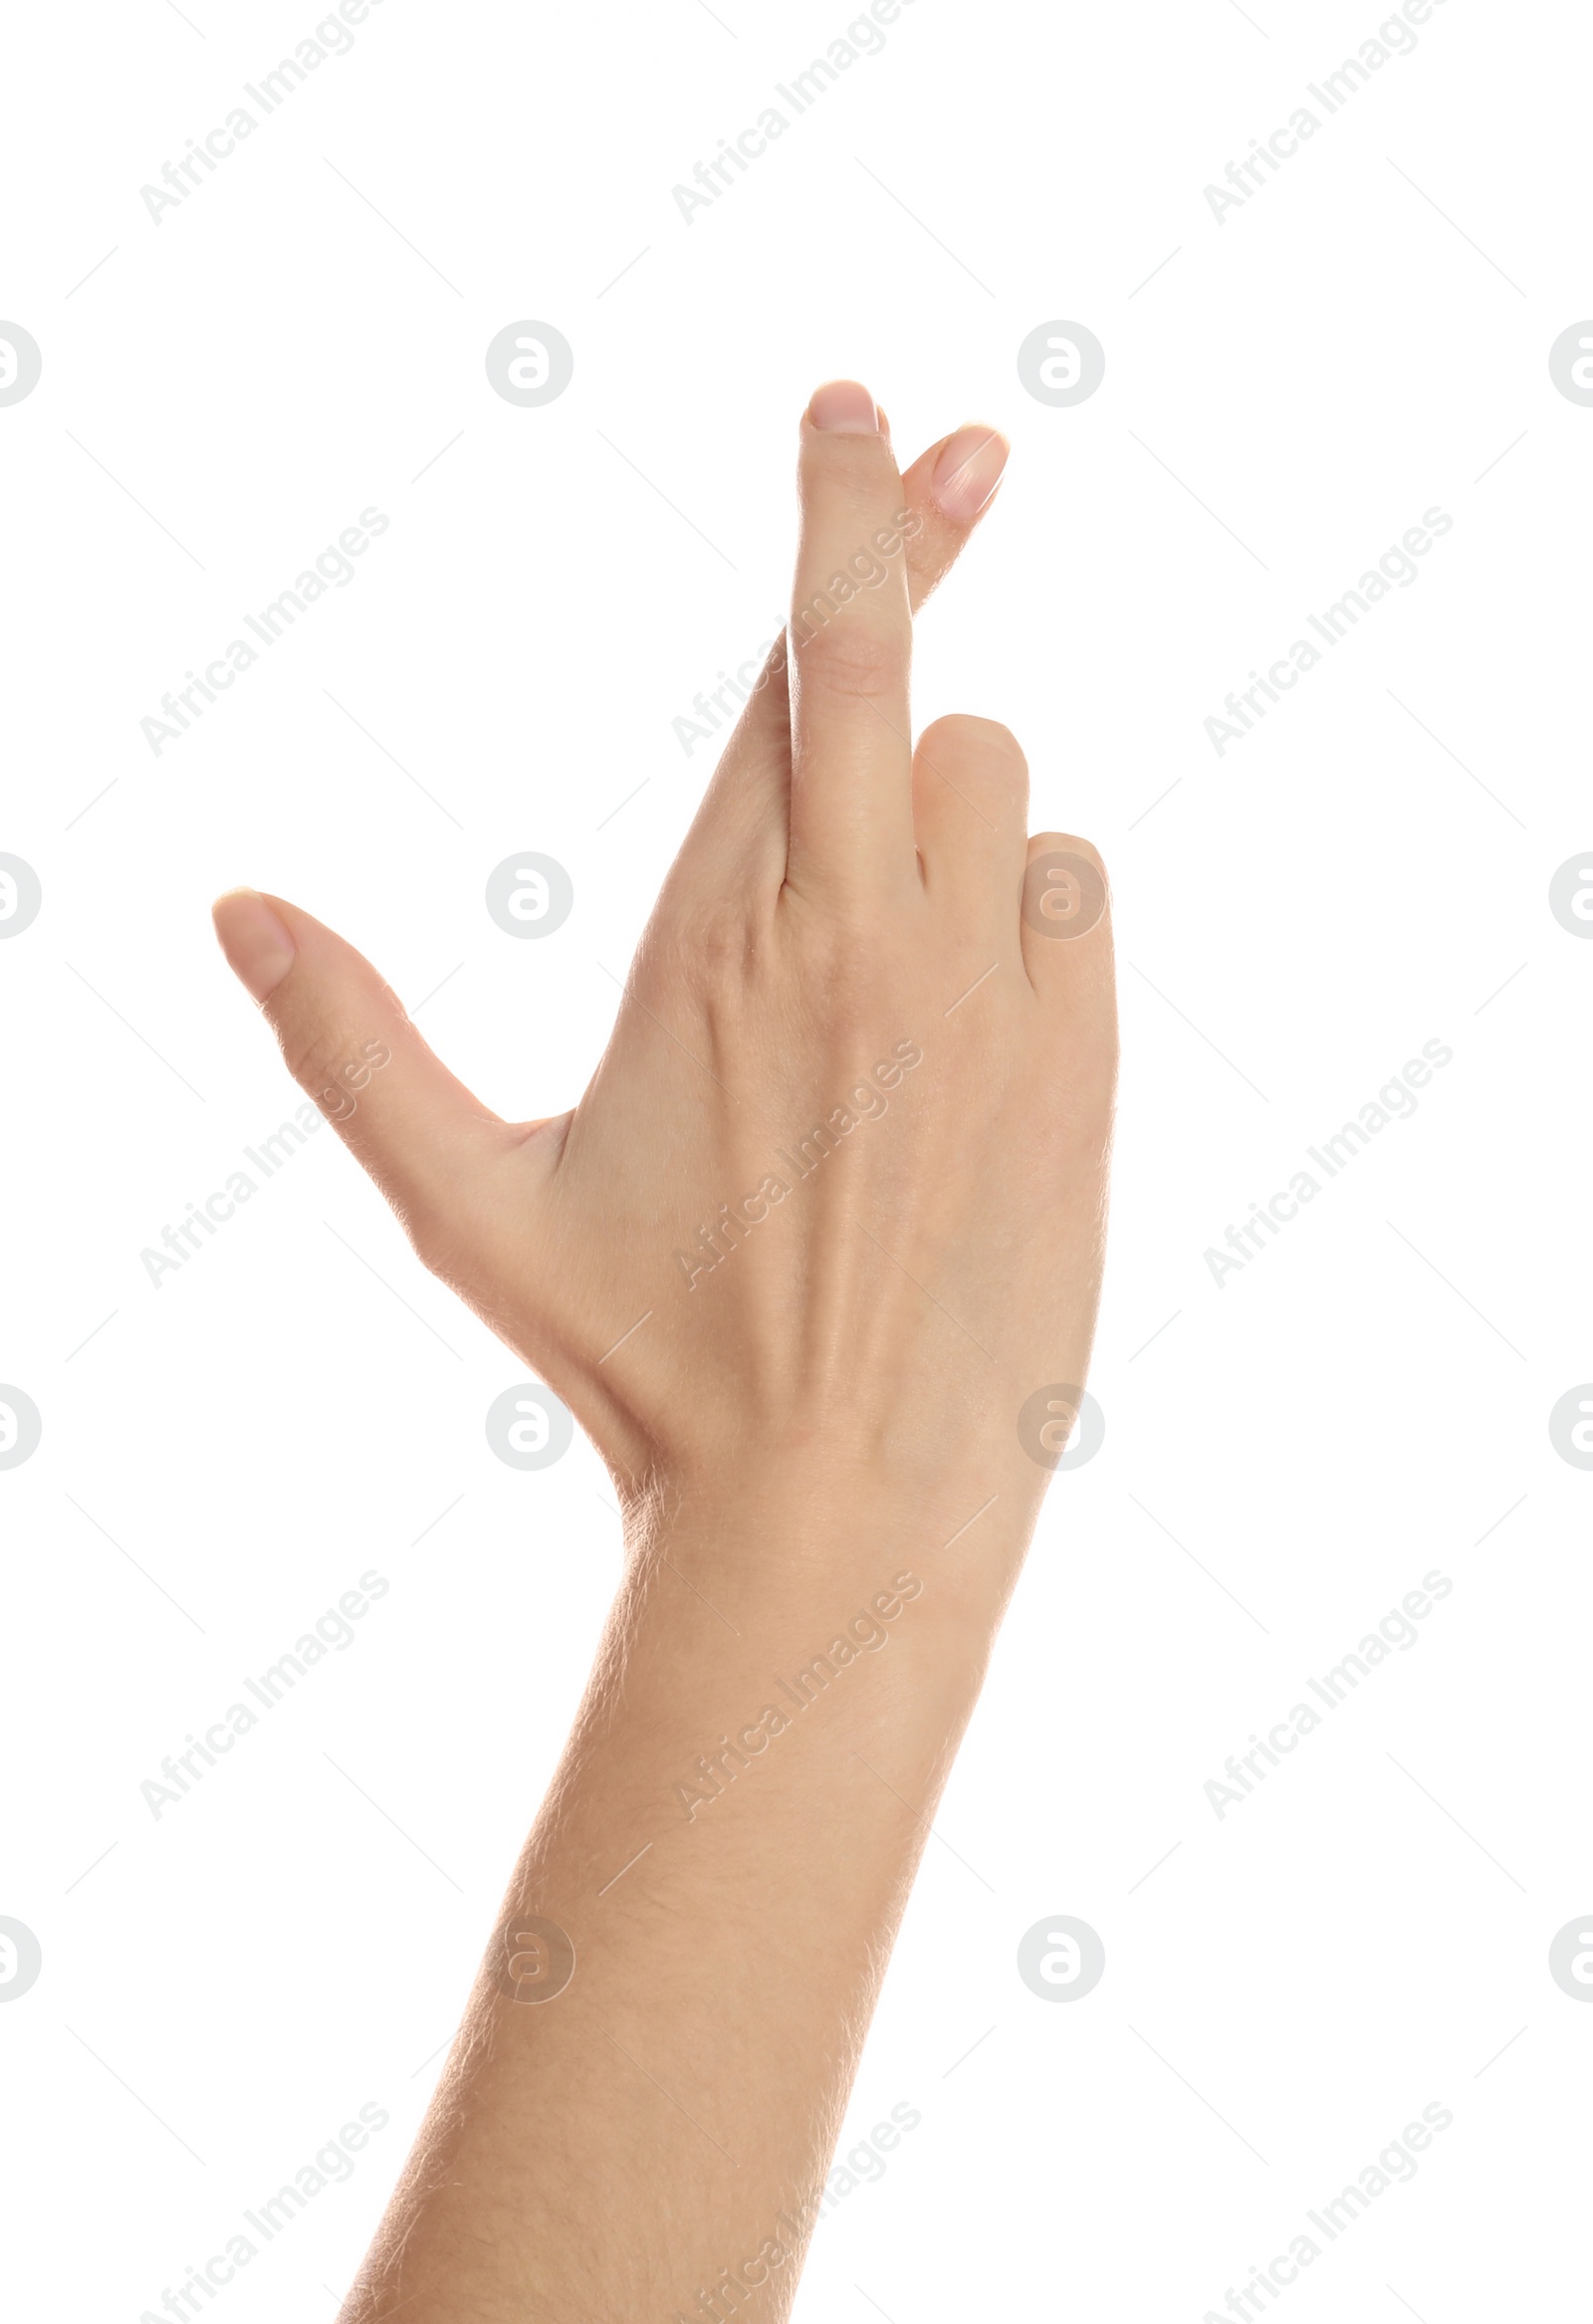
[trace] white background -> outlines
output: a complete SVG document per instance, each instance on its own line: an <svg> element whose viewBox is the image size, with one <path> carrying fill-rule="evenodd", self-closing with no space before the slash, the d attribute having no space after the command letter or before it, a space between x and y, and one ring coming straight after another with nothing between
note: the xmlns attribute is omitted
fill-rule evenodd
<svg viewBox="0 0 1593 2324"><path fill-rule="evenodd" d="M814 381L845 371L877 389L904 454L971 417L1015 439L1004 497L921 630L916 711L1000 716L1030 752L1034 822L1089 833L1114 870L1125 1057L1112 1241L1095 1374L1105 1447L1057 1484L906 1921L841 2149L905 2100L924 2120L817 2231L797 2309L805 2318L1201 2317L1437 2100L1454 2124L1278 2303L1292 2320L1565 2314L1581 2277L1592 2018L1549 1979L1549 1939L1593 1902L1586 1805L1589 1476L1555 1456L1546 1415L1592 1368L1585 1213L1588 945L1549 915L1550 874L1587 846L1589 410L1555 392L1548 347L1593 308L1586 254L1588 20L1572 6L1452 0L1243 207L1215 219L1202 191L1378 28L1376 4L1146 0L1129 9L921 0L711 208L684 222L670 191L846 27L845 6L618 0L600 10L392 0L157 226L138 193L315 26L305 5L94 0L11 23L0 310L42 346L41 385L1 414L4 848L37 867L45 908L0 954L7 1138L1 1371L42 1409L42 1447L1 1479L6 1835L0 1911L37 1932L44 1974L0 2015L8 2314L135 2322L369 2100L390 2126L215 2302L229 2322L332 2315L393 2181L581 1683L619 1557L603 1472L585 1443L534 1476L494 1459L481 1419L518 1367L430 1278L329 1130L156 1290L138 1257L299 1102L208 930L210 896L239 880L286 891L370 952L463 1077L518 1117L572 1103L601 1048L630 950L711 766L670 723L772 633L789 575L796 419ZM138 1787L371 1567L391 1584L341 1652L158 1821ZM391 524L336 589L157 760L138 724L370 505ZM1454 529L1252 734L1218 758L1202 724L1435 505ZM1220 1821L1202 1787L1436 1567L1454 1591L1296 1754ZM1454 1060L1295 1223L1220 1289L1202 1256L1431 1040ZM577 903L557 938L516 944L484 912L487 871L525 847L569 865ZM1104 386L1076 409L1045 407L1017 378L1020 341L1052 318L1085 322L1107 349ZM1014 1969L1022 1933L1060 1912L1101 1932L1106 1976L1072 2006L1036 2000ZM527 411L490 391L486 343L519 318L553 322L576 352L569 392Z"/></svg>

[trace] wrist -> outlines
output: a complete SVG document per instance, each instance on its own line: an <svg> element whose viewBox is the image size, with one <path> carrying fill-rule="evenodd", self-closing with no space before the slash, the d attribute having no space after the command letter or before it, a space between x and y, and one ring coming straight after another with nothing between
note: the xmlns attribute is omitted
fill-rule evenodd
<svg viewBox="0 0 1593 2324"><path fill-rule="evenodd" d="M960 1466L924 1479L815 1445L793 1456L762 1451L724 1462L709 1480L660 1475L630 1499L626 1513L627 1554L633 1580L671 1571L736 1627L790 1633L856 1601L858 1610L892 1591L904 1573L924 1584L918 1627L967 1629L971 1648L983 1654L1013 1587L1031 1533L1038 1499L1028 1479L993 1464Z"/></svg>

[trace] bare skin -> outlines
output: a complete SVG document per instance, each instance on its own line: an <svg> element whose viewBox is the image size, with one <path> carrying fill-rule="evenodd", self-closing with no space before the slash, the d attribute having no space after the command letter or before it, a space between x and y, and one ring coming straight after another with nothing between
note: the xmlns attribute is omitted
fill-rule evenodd
<svg viewBox="0 0 1593 2324"><path fill-rule="evenodd" d="M221 944L277 1033L292 1073L325 1107L346 1059L374 1036L392 1052L339 1128L402 1218L418 1253L570 1407L611 1469L626 1523L627 1566L574 1732L520 1859L442 2083L341 2324L494 2324L786 2315L902 1906L1086 1371L1099 1288L1116 1045L1109 924L1094 849L1066 833L1025 837L1026 766L1007 729L978 718L940 719L912 748L908 685L913 610L955 560L997 481L1006 446L988 429L959 430L901 476L875 405L854 382L818 389L800 427L800 535L791 627L728 747L638 949L610 1045L579 1105L557 1119L505 1124L435 1059L371 965L296 906L241 890L215 907Z"/></svg>

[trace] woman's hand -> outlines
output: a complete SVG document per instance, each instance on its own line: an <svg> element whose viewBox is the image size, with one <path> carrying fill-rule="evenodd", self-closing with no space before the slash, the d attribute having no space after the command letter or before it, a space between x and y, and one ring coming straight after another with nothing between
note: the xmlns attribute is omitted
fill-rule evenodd
<svg viewBox="0 0 1593 2324"><path fill-rule="evenodd" d="M674 1506L713 1497L755 1454L764 1483L812 1460L910 1480L927 1495L1002 1492L1031 1513L1073 1415L1054 1394L1019 1425L1036 1391L1083 1383L1098 1293L1116 1034L1104 879L1088 842L1053 832L1025 839L1026 768L1008 729L973 716L940 719L912 746L909 686L913 609L955 558L999 478L1007 447L991 430L961 429L902 477L868 391L839 381L815 393L799 434L800 530L791 624L731 740L640 945L608 1049L577 1107L555 1119L506 1125L436 1059L369 963L296 906L239 891L215 907L222 946L278 1032L291 1072L317 1098L350 1049L376 1034L393 1054L340 1129L400 1214L419 1254L569 1405L607 1460L631 1511L657 1494Z"/></svg>
<svg viewBox="0 0 1593 2324"><path fill-rule="evenodd" d="M801 533L790 629L725 754L638 952L609 1047L579 1106L562 1118L510 1126L487 1113L429 1052L371 967L294 906L238 894L216 908L222 944L279 1033L289 1065L395 1204L421 1256L573 1407L620 1484L631 1551L576 1726L511 1882L455 2050L344 2315L345 2324L716 2312L762 2286L770 2324L787 2312L896 1924L1039 1501L1075 1413L1096 1310L1115 1041L1104 880L1085 841L1024 835L1025 765L1005 727L950 717L910 743L911 608L953 559L998 476L1005 447L988 431L962 431L902 478L867 391L840 381L817 391L800 432ZM339 1067L376 1035L392 1053L351 1114L337 1097Z"/></svg>

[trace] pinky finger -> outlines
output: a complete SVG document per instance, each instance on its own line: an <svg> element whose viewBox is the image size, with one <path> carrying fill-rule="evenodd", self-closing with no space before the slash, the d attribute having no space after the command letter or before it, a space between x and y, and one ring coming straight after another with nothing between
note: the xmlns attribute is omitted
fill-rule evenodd
<svg viewBox="0 0 1593 2324"><path fill-rule="evenodd" d="M1020 899L1024 960L1031 984L1042 1001L1075 999L1085 1004L1112 993L1113 963L1109 885L1103 860L1091 842L1075 835L1045 831L1029 836Z"/></svg>

